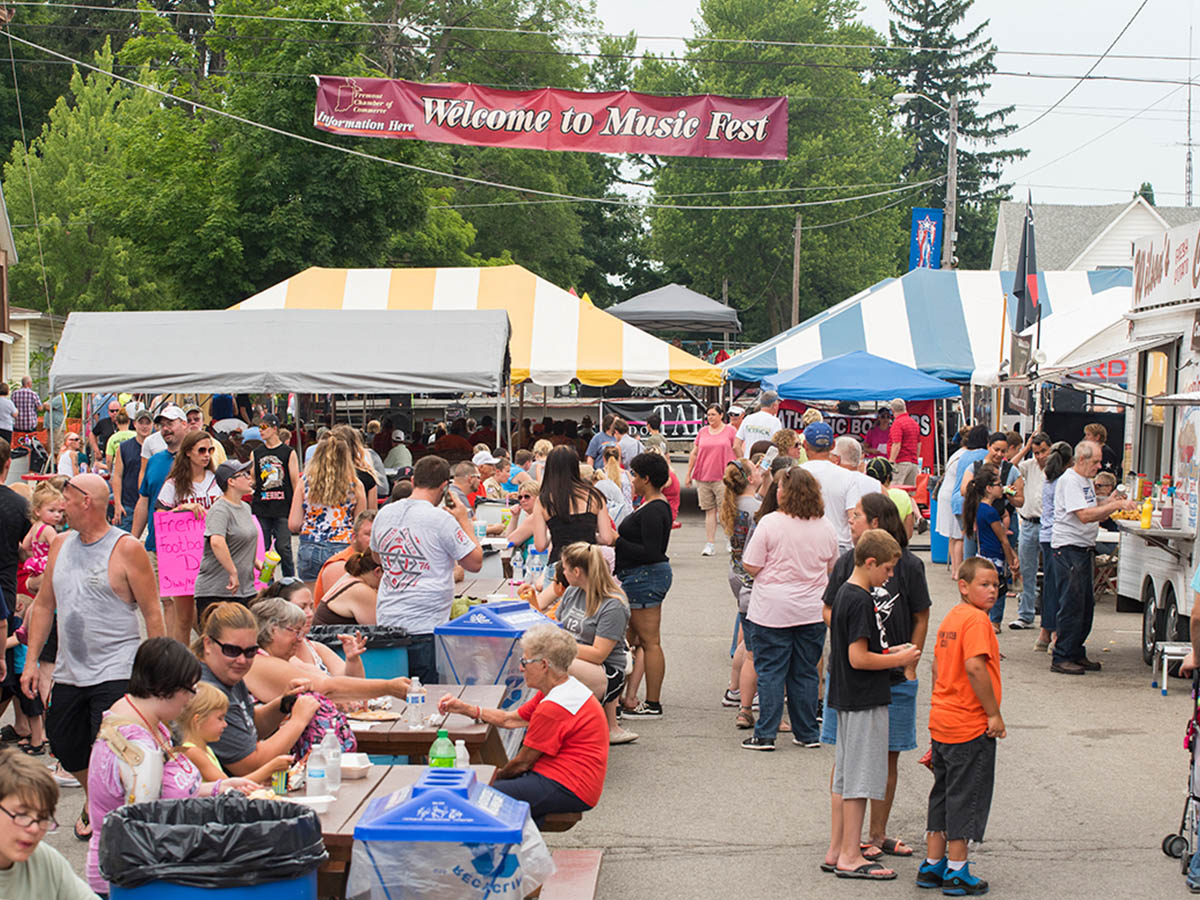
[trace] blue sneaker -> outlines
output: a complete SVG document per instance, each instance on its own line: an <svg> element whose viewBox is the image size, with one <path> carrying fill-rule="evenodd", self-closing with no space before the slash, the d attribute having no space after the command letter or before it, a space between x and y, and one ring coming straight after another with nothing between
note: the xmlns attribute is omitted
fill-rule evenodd
<svg viewBox="0 0 1200 900"><path fill-rule="evenodd" d="M987 882L972 875L969 870L969 862L960 869L956 871L952 871L947 868L942 882L943 894L949 896L974 896L986 894L990 888Z"/></svg>
<svg viewBox="0 0 1200 900"><path fill-rule="evenodd" d="M919 869L916 879L916 885L920 888L941 888L945 879L947 859L944 857L935 864L931 864L924 860Z"/></svg>

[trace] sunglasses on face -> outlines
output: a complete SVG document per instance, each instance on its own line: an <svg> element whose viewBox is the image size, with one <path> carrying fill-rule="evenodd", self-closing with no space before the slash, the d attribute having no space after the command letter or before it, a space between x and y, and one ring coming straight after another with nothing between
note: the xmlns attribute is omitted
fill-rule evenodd
<svg viewBox="0 0 1200 900"><path fill-rule="evenodd" d="M210 446L211 447L197 447L196 449L198 453L205 454L212 454L214 449Z"/></svg>
<svg viewBox="0 0 1200 900"><path fill-rule="evenodd" d="M253 659L257 654L259 649L257 646L249 647L241 647L237 645L216 641L221 650L223 655L231 659L235 659L240 656L248 660Z"/></svg>

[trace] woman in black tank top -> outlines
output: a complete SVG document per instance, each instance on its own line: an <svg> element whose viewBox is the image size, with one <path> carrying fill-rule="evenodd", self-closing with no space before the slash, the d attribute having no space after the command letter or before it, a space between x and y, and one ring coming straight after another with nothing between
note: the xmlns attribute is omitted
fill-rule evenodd
<svg viewBox="0 0 1200 900"><path fill-rule="evenodd" d="M376 599L382 571L369 552L354 554L346 560L344 576L331 587L314 613L313 624L328 625L376 625Z"/></svg>
<svg viewBox="0 0 1200 900"><path fill-rule="evenodd" d="M543 551L552 544L549 563L557 562L562 547L578 541L611 545L616 536L603 496L581 477L579 459L574 448L566 445L554 448L547 457L539 494L532 513L508 538L516 545L532 536L536 550Z"/></svg>

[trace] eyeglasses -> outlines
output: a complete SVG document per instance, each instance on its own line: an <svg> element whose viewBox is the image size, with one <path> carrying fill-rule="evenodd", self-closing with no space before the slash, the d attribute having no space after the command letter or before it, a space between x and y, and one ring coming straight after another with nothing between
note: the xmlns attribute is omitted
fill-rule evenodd
<svg viewBox="0 0 1200 900"><path fill-rule="evenodd" d="M0 811L9 816L17 827L24 828L34 825L40 829L50 832L56 831L58 827L58 823L52 816L41 818L37 818L27 814L15 814L4 807L0 805Z"/></svg>
<svg viewBox="0 0 1200 900"><path fill-rule="evenodd" d="M304 627L300 625L295 626L283 626L283 629L297 636L299 636L303 633Z"/></svg>
<svg viewBox="0 0 1200 900"><path fill-rule="evenodd" d="M521 658L519 662L521 667L526 667L536 662L543 662L545 658Z"/></svg>
<svg viewBox="0 0 1200 900"><path fill-rule="evenodd" d="M69 487L73 488L81 494L84 498L89 498L90 496L86 491L71 481L67 481L64 487Z"/></svg>
<svg viewBox="0 0 1200 900"><path fill-rule="evenodd" d="M231 659L236 659L239 655L248 660L253 659L259 651L258 646L248 647L241 647L237 645L215 641L222 651L223 655Z"/></svg>

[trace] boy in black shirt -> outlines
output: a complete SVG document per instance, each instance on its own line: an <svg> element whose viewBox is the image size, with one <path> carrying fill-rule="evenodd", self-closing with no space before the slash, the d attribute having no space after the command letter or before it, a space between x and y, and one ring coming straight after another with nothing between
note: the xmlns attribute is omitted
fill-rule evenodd
<svg viewBox="0 0 1200 900"><path fill-rule="evenodd" d="M837 715L838 732L834 772L831 790L831 842L821 869L836 872L838 877L877 880L895 879L896 872L866 858L861 849L861 835L868 799L883 800L887 790L888 706L891 701L889 669L915 665L921 652L909 643L890 649L871 593L890 578L902 552L895 538L879 528L864 532L854 549L855 569L849 580L840 588L831 611L829 668L830 680L826 706Z"/></svg>

